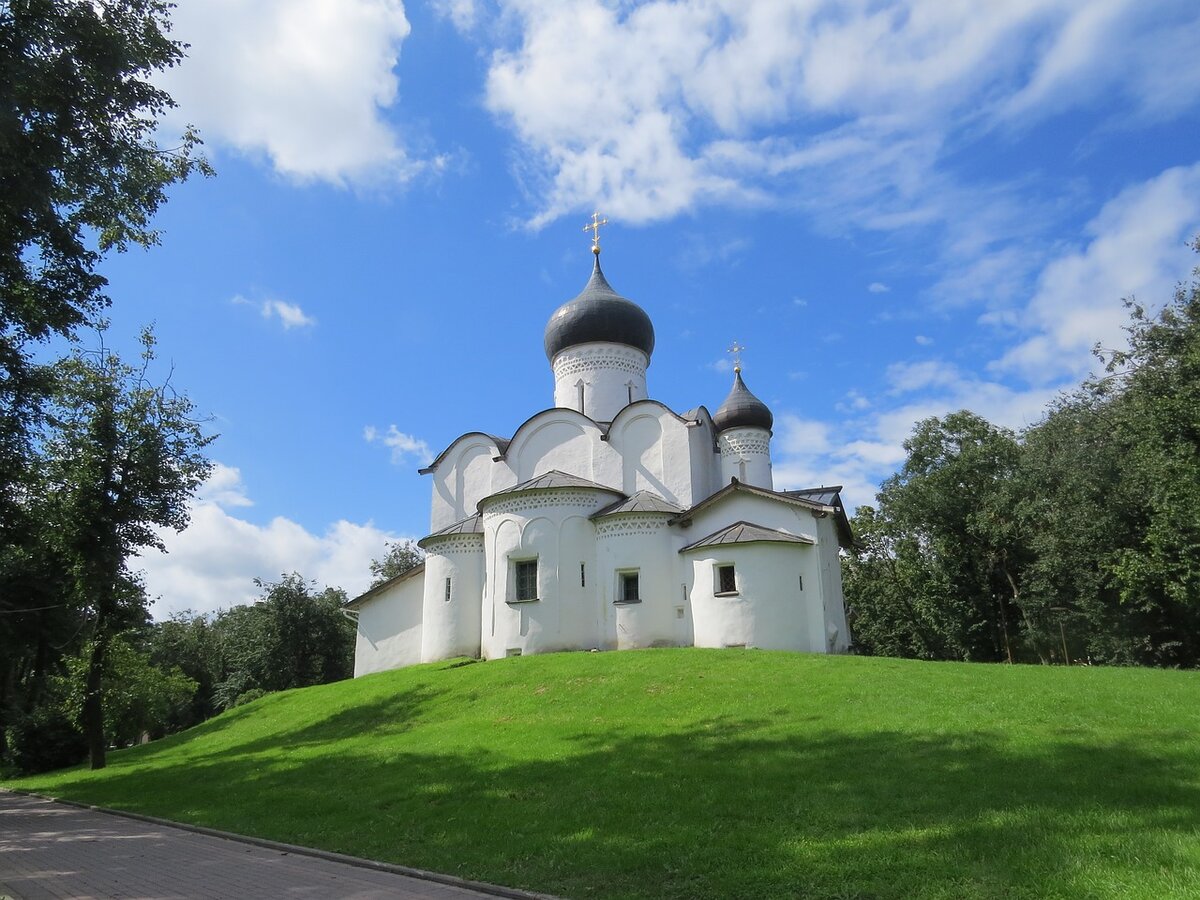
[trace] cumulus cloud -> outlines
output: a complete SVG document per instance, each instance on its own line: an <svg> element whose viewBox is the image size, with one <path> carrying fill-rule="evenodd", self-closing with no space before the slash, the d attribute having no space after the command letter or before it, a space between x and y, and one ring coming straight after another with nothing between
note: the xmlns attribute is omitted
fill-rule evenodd
<svg viewBox="0 0 1200 900"><path fill-rule="evenodd" d="M429 461L433 455L426 441L400 431L395 424L391 424L385 431L381 432L373 425L364 426L363 435L364 440L369 443L378 442L391 449L391 462L398 465L408 459L415 459L419 461Z"/></svg>
<svg viewBox="0 0 1200 900"><path fill-rule="evenodd" d="M184 63L162 75L163 85L180 104L172 116L179 123L195 123L208 143L267 158L277 172L300 181L323 180L337 184L405 180L424 165L407 154L401 137L387 118L397 99L399 86L395 72L401 45L411 31L401 0L186 0L173 12L174 36L190 45Z"/></svg>
<svg viewBox="0 0 1200 900"><path fill-rule="evenodd" d="M364 591L370 582L370 562L386 553L386 544L399 538L372 525L339 520L320 533L313 533L298 523L281 516L261 525L236 517L229 509L251 506L238 469L217 463L213 474L191 503L191 524L180 533L164 529L161 534L168 552L150 551L132 562L132 567L143 571L154 614L158 619L183 610L209 612L254 600L261 594L253 579L277 580L281 575L296 572L323 585L341 587L352 597Z"/></svg>
<svg viewBox="0 0 1200 900"><path fill-rule="evenodd" d="M1018 375L1029 382L1041 384L1086 374L1095 363L1090 350L1097 342L1108 348L1124 347L1123 327L1129 319L1121 301L1132 296L1153 307L1169 298L1177 281L1186 275L1195 258L1187 243L1200 227L1200 164L1169 169L1153 179L1127 188L1103 207L1086 228L1087 245L1072 249L1049 262L1040 274L1032 299L1014 318L1026 337L993 364L993 371Z"/></svg>
<svg viewBox="0 0 1200 900"><path fill-rule="evenodd" d="M871 282L867 288L868 292L877 294L882 293L886 293L890 291L890 287L886 284L879 282Z"/></svg>
<svg viewBox="0 0 1200 900"><path fill-rule="evenodd" d="M1187 108L1196 101L1200 62L1182 47L1197 40L1199 24L1183 2L1149 5L1130 0L1085 4L1057 0L963 5L933 0L748 4L735 0L689 0L615 4L594 0L510 0L502 5L501 21L512 27L517 41L492 53L485 98L488 108L511 127L524 148L523 169L541 202L531 221L535 226L598 202L628 222L669 218L698 204L723 202L754 206L803 202L838 208L872 228L904 228L944 218L963 190L935 175L942 148L952 136L1012 127L1017 109L1024 118L1119 96L1121 112ZM1163 54L1163 46L1181 47L1179 54Z"/></svg>

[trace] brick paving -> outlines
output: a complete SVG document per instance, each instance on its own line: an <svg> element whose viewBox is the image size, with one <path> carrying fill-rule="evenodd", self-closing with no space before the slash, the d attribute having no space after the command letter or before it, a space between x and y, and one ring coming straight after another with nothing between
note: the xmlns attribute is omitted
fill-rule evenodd
<svg viewBox="0 0 1200 900"><path fill-rule="evenodd" d="M326 900L467 900L473 898L522 895L514 891L486 892L284 850L63 804L0 790L0 900L93 900L154 900L307 898Z"/></svg>

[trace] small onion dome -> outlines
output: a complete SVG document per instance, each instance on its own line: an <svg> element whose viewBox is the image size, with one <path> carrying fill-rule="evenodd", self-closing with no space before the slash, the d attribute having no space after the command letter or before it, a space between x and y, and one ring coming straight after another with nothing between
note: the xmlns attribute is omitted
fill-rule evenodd
<svg viewBox="0 0 1200 900"><path fill-rule="evenodd" d="M622 344L641 350L649 357L653 350L655 342L654 330L648 314L635 303L617 294L607 282L601 270L597 254L592 276L582 292L577 297L560 307L550 318L545 329L544 344L547 357L552 361L558 353L567 348L586 343L601 342Z"/></svg>
<svg viewBox="0 0 1200 900"><path fill-rule="evenodd" d="M767 406L750 392L744 383L739 370L735 370L735 381L729 394L712 418L718 432L737 427L756 427L770 430L773 425L773 415Z"/></svg>

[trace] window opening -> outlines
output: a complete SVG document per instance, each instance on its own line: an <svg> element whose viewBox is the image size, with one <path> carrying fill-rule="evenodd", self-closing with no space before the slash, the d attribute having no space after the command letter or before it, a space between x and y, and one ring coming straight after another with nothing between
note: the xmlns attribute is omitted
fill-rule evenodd
<svg viewBox="0 0 1200 900"><path fill-rule="evenodd" d="M717 582L718 593L737 593L737 588L735 566L731 564L717 566Z"/></svg>
<svg viewBox="0 0 1200 900"><path fill-rule="evenodd" d="M577 394L578 411L582 413L584 412L585 400L585 382L581 379L576 382Z"/></svg>
<svg viewBox="0 0 1200 900"><path fill-rule="evenodd" d="M803 578L802 574L798 576L799 586L799 590L802 591L804 590Z"/></svg>
<svg viewBox="0 0 1200 900"><path fill-rule="evenodd" d="M585 563L581 562L580 565L580 580L581 588L586 586L585 567Z"/></svg>
<svg viewBox="0 0 1200 900"><path fill-rule="evenodd" d="M520 601L537 599L537 559L520 561L515 563L516 599Z"/></svg>
<svg viewBox="0 0 1200 900"><path fill-rule="evenodd" d="M445 578L444 600L448 603L451 599L452 587L452 581L450 577Z"/></svg>
<svg viewBox="0 0 1200 900"><path fill-rule="evenodd" d="M639 581L639 573L635 571L633 572L624 572L620 573L620 592L619 599L621 602L630 603L640 602Z"/></svg>

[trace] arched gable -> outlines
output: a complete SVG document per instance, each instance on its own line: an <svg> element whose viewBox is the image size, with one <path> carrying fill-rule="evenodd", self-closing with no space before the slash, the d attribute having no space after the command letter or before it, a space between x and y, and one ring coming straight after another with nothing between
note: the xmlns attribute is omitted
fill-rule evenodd
<svg viewBox="0 0 1200 900"><path fill-rule="evenodd" d="M436 458L430 466L420 470L424 474L433 474L431 514L431 531L436 531L473 514L479 501L492 492L506 479L496 477L497 458L507 446L507 441L481 432L469 432L459 437Z"/></svg>
<svg viewBox="0 0 1200 900"><path fill-rule="evenodd" d="M603 445L604 432L600 425L590 418L574 410L556 407L539 412L525 421L514 434L504 455L505 460L520 482L552 470L557 470L580 477L606 482L602 465L597 472L596 457L604 452Z"/></svg>
<svg viewBox="0 0 1200 900"><path fill-rule="evenodd" d="M691 443L691 420L677 414L659 401L645 400L628 405L617 414L608 431L607 442L620 461L622 490L628 495L644 489L685 508L693 503L696 492L693 482Z"/></svg>

